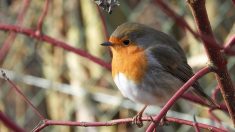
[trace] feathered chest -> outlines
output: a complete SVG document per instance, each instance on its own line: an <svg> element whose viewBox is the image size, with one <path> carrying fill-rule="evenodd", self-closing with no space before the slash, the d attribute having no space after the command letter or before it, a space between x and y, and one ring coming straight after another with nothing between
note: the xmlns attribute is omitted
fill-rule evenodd
<svg viewBox="0 0 235 132"><path fill-rule="evenodd" d="M139 48L136 46L129 46L129 47L117 49L112 49L113 56L112 63L112 75L114 79L117 74L121 73L125 75L127 79L131 80L136 83L139 83L142 79L146 71L147 65L147 57L144 51L144 49L140 48Z"/></svg>

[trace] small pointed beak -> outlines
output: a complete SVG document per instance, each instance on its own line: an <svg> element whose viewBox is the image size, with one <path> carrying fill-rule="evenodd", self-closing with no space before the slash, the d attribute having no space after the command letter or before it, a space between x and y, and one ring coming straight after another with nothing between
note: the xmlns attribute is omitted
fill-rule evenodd
<svg viewBox="0 0 235 132"><path fill-rule="evenodd" d="M100 45L104 46L110 46L114 45L110 42L105 42Z"/></svg>

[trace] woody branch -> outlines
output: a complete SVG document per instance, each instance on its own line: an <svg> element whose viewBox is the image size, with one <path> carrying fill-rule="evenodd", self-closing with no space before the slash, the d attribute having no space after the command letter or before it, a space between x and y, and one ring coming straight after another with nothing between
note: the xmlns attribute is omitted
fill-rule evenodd
<svg viewBox="0 0 235 132"><path fill-rule="evenodd" d="M228 43L227 41L224 45L224 52L229 55L235 55L235 49L233 48L232 48L235 44L235 35L234 35L229 38Z"/></svg>
<svg viewBox="0 0 235 132"><path fill-rule="evenodd" d="M15 39L17 34L14 32L10 32L9 34L3 43L0 49L0 61L2 61L10 49ZM29 8L29 6L31 2L30 0L24 0L22 6L22 8L17 17L16 24L17 25L21 25L23 23L25 15L27 12Z"/></svg>
<svg viewBox="0 0 235 132"><path fill-rule="evenodd" d="M161 110L158 115L153 118L154 122L152 122L149 126L146 131L148 132L152 132L154 129L155 125L158 125L163 117L167 114L168 111L176 102L190 87L193 84L201 77L205 75L210 72L211 72L212 69L210 67L206 67L204 68L199 71L193 76L179 89L170 99L164 106Z"/></svg>
<svg viewBox="0 0 235 132"><path fill-rule="evenodd" d="M216 78L220 88L223 97L229 113L235 127L235 96L235 92L230 76L226 67L226 61L221 52L222 51L213 47L212 47L206 43L205 39L201 38L202 40L208 56L212 64L216 69L215 72ZM202 36L206 34L208 37L208 35L215 40L210 24L207 14L206 8L205 5L205 0L187 0L187 2L190 7L196 23L198 30L199 34Z"/></svg>
<svg viewBox="0 0 235 132"><path fill-rule="evenodd" d="M222 51L223 47L221 45L217 44L217 43L211 36L207 35L203 35L199 34L192 29L182 16L178 15L175 11L170 8L166 3L161 0L155 0L155 4L161 8L164 13L165 13L175 21L182 29L186 29L197 39L203 38L206 42L206 44L210 46L219 50L220 48Z"/></svg>
<svg viewBox="0 0 235 132"><path fill-rule="evenodd" d="M80 122L66 121L62 121L44 120L44 121L42 125L34 129L34 132L38 132L44 129L45 127L53 125L58 125L73 126L90 127L107 126L111 126L119 124L131 123L133 119L131 118L126 118L122 119L118 119L105 122ZM166 121L169 122L171 122L193 126L195 125L195 122L181 119L170 117L166 117ZM199 128L208 129L212 131L227 132L223 129L219 128L205 124L201 123L197 123L197 125ZM149 117L142 117L142 120L145 121L151 121L151 118Z"/></svg>
<svg viewBox="0 0 235 132"><path fill-rule="evenodd" d="M47 42L52 45L58 47L60 47L68 51L72 52L88 59L96 63L109 70L111 69L110 66L110 64L105 62L102 60L90 54L83 50L73 47L66 43L58 40L47 35L43 34L38 34L38 32L34 30L25 28L19 26L13 25L6 25L0 24L0 30L11 31L24 34L25 35L38 40L41 41Z"/></svg>
<svg viewBox="0 0 235 132"><path fill-rule="evenodd" d="M18 124L14 124L16 123L12 121L3 113L2 112L1 110L0 113L0 121L5 125L12 130L19 132L25 132L25 130L17 125Z"/></svg>
<svg viewBox="0 0 235 132"><path fill-rule="evenodd" d="M37 27L37 31L35 31L39 34L43 33L42 32L42 29L43 23L48 11L49 6L49 2L51 1L47 0L46 0L43 7L44 7L41 15L38 20Z"/></svg>

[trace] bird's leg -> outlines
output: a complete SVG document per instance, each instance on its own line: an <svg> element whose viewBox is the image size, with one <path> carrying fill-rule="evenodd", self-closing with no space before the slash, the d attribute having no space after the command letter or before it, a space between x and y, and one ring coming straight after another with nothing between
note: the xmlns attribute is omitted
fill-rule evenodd
<svg viewBox="0 0 235 132"><path fill-rule="evenodd" d="M147 107L147 105L145 105L141 110L141 111L136 114L133 118L133 123L137 125L138 127L142 127L143 125L142 121L142 117L143 113Z"/></svg>

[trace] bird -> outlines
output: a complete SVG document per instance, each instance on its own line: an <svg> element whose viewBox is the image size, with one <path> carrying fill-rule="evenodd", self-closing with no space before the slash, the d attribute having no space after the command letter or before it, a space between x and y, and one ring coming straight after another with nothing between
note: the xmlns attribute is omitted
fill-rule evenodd
<svg viewBox="0 0 235 132"><path fill-rule="evenodd" d="M188 65L185 53L176 40L172 37L160 31L147 26L147 25L131 22L125 22L117 27L110 37L108 41L101 44L102 46L106 46L110 47L112 54L112 60L111 64L113 80L123 96L137 103L144 104L144 106L134 119L138 123L144 111L148 105L156 105L161 106L165 104L181 86L191 78L194 74L192 68ZM189 90L207 101L211 106L215 106L216 103L204 92L202 88L197 81L196 81Z"/></svg>

